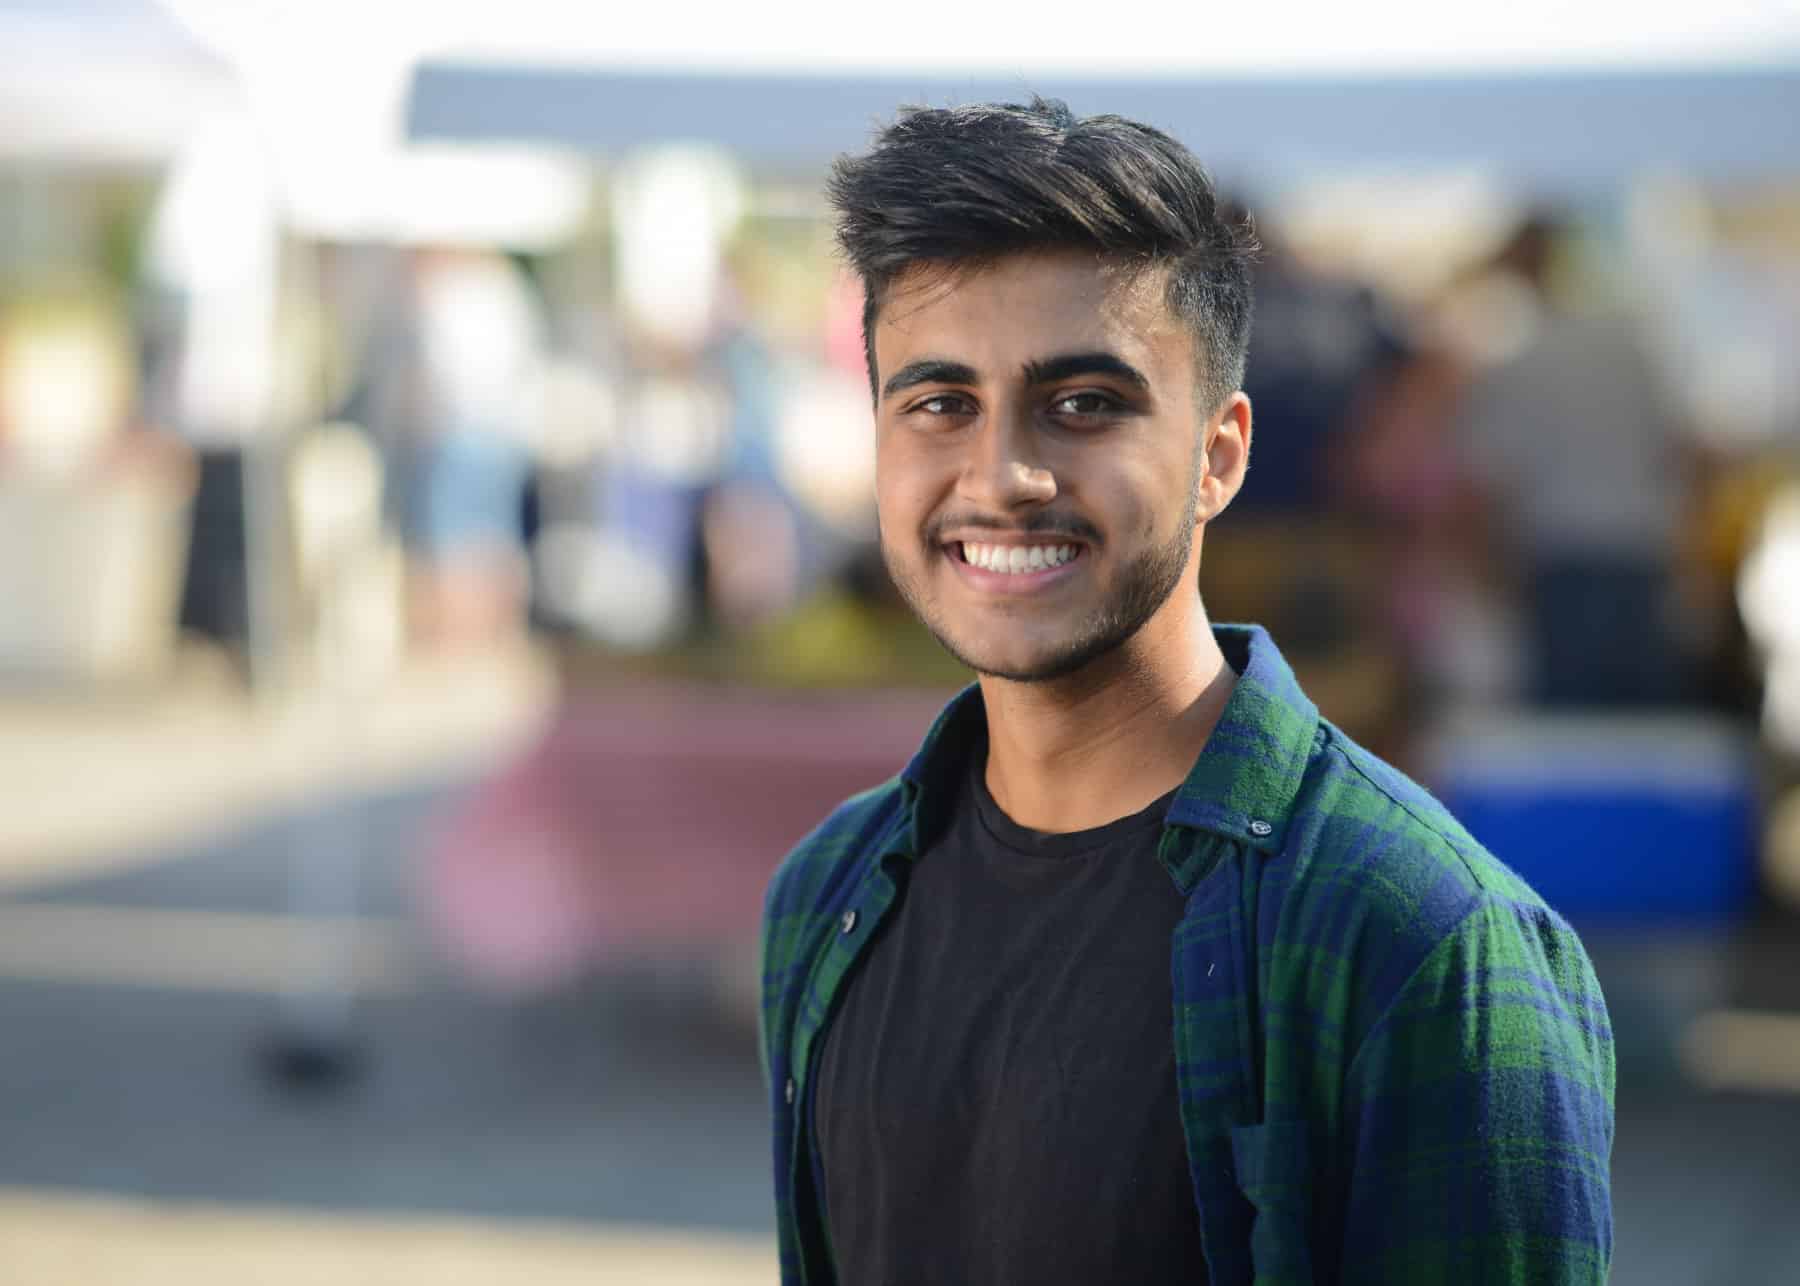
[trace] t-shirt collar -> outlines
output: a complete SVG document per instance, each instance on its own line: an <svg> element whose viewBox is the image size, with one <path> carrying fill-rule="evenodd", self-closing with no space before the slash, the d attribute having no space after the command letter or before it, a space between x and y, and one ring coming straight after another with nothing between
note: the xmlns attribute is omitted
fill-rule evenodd
<svg viewBox="0 0 1800 1286"><path fill-rule="evenodd" d="M1165 824L1200 829L1239 841L1265 854L1280 851L1320 723L1319 715L1266 631L1257 626L1218 625L1213 635L1239 677L1221 718L1171 804ZM915 842L930 834L943 803L955 789L967 743L965 721L984 717L979 686L971 683L942 710L902 774Z"/></svg>

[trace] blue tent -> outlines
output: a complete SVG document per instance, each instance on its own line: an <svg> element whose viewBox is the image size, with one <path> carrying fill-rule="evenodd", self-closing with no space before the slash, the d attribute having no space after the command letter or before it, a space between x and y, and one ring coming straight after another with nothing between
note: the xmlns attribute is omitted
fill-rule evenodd
<svg viewBox="0 0 1800 1286"><path fill-rule="evenodd" d="M1482 164L1522 190L1565 195L1612 186L1644 172L1677 171L1703 180L1750 181L1790 176L1800 167L1800 67L1569 72L1391 77L1079 80L1057 77L1036 81L670 72L427 62L415 74L409 128L417 139L531 139L603 154L657 141L704 141L726 146L759 168L806 173L865 141L872 127L904 103L941 104L1017 98L1035 92L1064 97L1077 112L1111 111L1151 121L1179 136L1225 177L1259 184L1322 171Z"/></svg>

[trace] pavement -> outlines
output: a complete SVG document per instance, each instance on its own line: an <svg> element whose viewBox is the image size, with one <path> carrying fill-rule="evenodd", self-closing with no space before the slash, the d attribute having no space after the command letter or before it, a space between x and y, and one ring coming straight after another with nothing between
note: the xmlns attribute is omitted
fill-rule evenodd
<svg viewBox="0 0 1800 1286"><path fill-rule="evenodd" d="M0 1280L25 1286L392 1283L763 1282L775 1277L764 1124L753 1035L704 976L668 964L623 966L531 997L475 989L418 915L419 856L434 825L541 736L556 694L548 659L528 648L416 662L353 704L302 691L254 700L203 656L160 690L95 696L19 691L0 697L0 1029L10 1036L0 1067ZM295 1077L295 1051L343 1054L342 1078Z"/></svg>
<svg viewBox="0 0 1800 1286"><path fill-rule="evenodd" d="M9 1282L131 1283L135 1286L184 1286L213 1281L259 1286L383 1286L427 1280L435 1286L488 1286L501 1282L530 1282L534 1286L736 1286L772 1282L776 1271L761 1238L669 1233L655 1228L596 1229L552 1222L490 1221L423 1216L401 1217L330 1216L205 1203L149 1202L0 1192L0 1238Z"/></svg>
<svg viewBox="0 0 1800 1286"><path fill-rule="evenodd" d="M487 650L412 659L371 692L337 695L301 686L251 696L221 655L197 646L186 651L166 684L108 691L0 688L0 892L61 880L78 871L142 865L167 846L236 832L261 819L335 795L359 794L475 773L503 761L536 738L555 703L555 681L549 657L527 643Z"/></svg>
<svg viewBox="0 0 1800 1286"><path fill-rule="evenodd" d="M775 1278L765 1115L751 1027L703 959L614 957L534 993L482 989L420 913L419 855L476 786L517 761L566 710L542 657L530 652L423 664L359 705L273 710L210 678L133 700L0 699L0 1080L0 1278L28 1286L389 1283L772 1282ZM1800 1254L1800 1045L1784 1046L1793 1025L1694 1021L1705 1015L1800 1015L1800 960L1792 933L1779 926L1757 933L1592 932L1589 939L1612 1005L1622 1054L1614 1193L1618 1243L1613 1280L1623 1286L1790 1286ZM642 788L642 742L613 725L568 737L635 762ZM339 875L320 887L295 874L321 866ZM321 1050L346 1056L342 1065L294 1058Z"/></svg>

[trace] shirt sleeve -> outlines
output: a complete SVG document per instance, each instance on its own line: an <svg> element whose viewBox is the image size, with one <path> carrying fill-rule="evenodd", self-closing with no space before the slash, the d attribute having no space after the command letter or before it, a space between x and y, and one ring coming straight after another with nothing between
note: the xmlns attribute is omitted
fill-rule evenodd
<svg viewBox="0 0 1800 1286"><path fill-rule="evenodd" d="M1490 897L1468 914L1416 969L1357 1052L1348 1071L1344 1109L1348 1155L1342 1280L1347 1283L1569 1284L1605 1282L1613 1249L1609 1170L1613 1133L1614 1054L1607 1014L1589 962L1573 931L1546 908Z"/></svg>

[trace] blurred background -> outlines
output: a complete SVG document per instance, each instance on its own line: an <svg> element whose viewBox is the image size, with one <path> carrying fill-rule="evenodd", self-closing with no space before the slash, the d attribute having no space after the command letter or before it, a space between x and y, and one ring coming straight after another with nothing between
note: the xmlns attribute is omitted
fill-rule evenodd
<svg viewBox="0 0 1800 1286"><path fill-rule="evenodd" d="M0 1272L17 1283L772 1282L776 1270L754 1026L760 891L779 856L836 801L895 772L962 673L905 616L876 556L858 292L833 260L821 175L899 105L1047 95L1148 120L1184 139L1255 218L1266 246L1249 377L1257 447L1243 496L1209 534L1204 587L1214 617L1267 623L1328 716L1420 777L1585 932L1612 1007L1620 1057L1616 1282L1682 1285L1800 1280L1800 183L1800 7L1790 0L1566 6L1288 5L1111 30L1051 4L1032 20L923 1L894 18L798 4L785 13L269 0L0 0L0 1031Z"/></svg>

